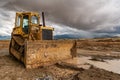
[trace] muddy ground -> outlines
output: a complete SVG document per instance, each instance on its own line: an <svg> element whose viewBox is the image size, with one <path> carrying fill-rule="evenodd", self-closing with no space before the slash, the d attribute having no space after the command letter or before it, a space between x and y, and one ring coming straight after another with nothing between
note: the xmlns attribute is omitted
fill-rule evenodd
<svg viewBox="0 0 120 80"><path fill-rule="evenodd" d="M112 72L106 71L102 69L97 68L93 66L92 66L88 69L81 69L83 68L78 69L74 69L67 67L60 66L56 64L56 65L46 67L42 68L33 69L29 70L25 69L24 65L18 61L14 58L9 55L5 55L7 56L1 56L0 59L0 80L118 80L120 79L120 75Z"/></svg>
<svg viewBox="0 0 120 80"><path fill-rule="evenodd" d="M90 68L87 69L83 68L72 68L68 66L62 66L57 64L50 66L34 69L25 69L24 65L20 62L18 61L13 57L9 55L9 51L8 47L9 42L4 41L0 41L0 80L120 80L120 74L111 72L94 66L89 64L86 65L90 65ZM120 40L118 39L96 39L94 40L80 40L78 41L77 52L79 53L79 57L84 56L92 56L92 59L89 61L95 61L104 62L105 59L118 59L120 55L119 50L120 52Z"/></svg>

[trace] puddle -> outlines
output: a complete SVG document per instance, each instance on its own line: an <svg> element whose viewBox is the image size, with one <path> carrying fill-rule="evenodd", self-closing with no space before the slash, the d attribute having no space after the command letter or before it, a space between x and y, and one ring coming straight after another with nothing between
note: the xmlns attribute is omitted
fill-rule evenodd
<svg viewBox="0 0 120 80"><path fill-rule="evenodd" d="M93 58L90 57L81 57L77 59L77 62L79 65L87 63L92 65L98 68L99 68L109 71L119 74L120 74L120 59L107 60L103 60L106 62L95 61L89 60Z"/></svg>
<svg viewBox="0 0 120 80"><path fill-rule="evenodd" d="M108 71L112 71L112 72L120 74L120 60L104 60L107 62L102 62L90 61L86 62L97 67Z"/></svg>
<svg viewBox="0 0 120 80"><path fill-rule="evenodd" d="M92 57L78 57L70 60L64 61L67 63L71 63L69 64L75 65L80 68L89 69L90 65L92 65L98 68L113 72L114 73L120 74L120 59L110 59L112 60L108 59L101 59L105 61L102 61L99 59L97 59L101 61L97 61L92 60ZM89 65L89 66L88 67L88 65Z"/></svg>

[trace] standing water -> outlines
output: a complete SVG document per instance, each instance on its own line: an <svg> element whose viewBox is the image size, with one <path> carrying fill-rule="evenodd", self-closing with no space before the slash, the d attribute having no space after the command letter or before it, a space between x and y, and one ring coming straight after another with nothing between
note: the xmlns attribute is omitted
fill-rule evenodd
<svg viewBox="0 0 120 80"><path fill-rule="evenodd" d="M99 60L101 61L96 61L92 60L92 57L78 57L67 61L66 62L77 66L85 69L89 69L90 67L90 65L92 65L98 68L113 72L114 73L120 74L120 59L115 59L111 60L105 59L103 61ZM89 65L89 66L88 67L88 65Z"/></svg>

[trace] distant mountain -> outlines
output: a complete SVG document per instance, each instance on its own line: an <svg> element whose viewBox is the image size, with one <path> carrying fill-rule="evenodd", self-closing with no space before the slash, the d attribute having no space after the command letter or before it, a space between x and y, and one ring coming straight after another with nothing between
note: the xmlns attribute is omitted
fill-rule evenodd
<svg viewBox="0 0 120 80"><path fill-rule="evenodd" d="M102 35L100 36L96 36L93 38L112 38L116 36L111 35Z"/></svg>
<svg viewBox="0 0 120 80"><path fill-rule="evenodd" d="M65 34L63 35L56 35L55 34L54 39L74 39L83 38L80 36L78 36L70 34Z"/></svg>
<svg viewBox="0 0 120 80"><path fill-rule="evenodd" d="M80 39L80 38L88 38L83 36L83 35L74 35L74 34L56 35L54 36L54 39ZM113 38L117 36L113 36L113 35L95 35L92 37L91 38ZM90 38L90 37L89 37Z"/></svg>
<svg viewBox="0 0 120 80"><path fill-rule="evenodd" d="M9 36L0 36L0 40L10 40L12 38Z"/></svg>

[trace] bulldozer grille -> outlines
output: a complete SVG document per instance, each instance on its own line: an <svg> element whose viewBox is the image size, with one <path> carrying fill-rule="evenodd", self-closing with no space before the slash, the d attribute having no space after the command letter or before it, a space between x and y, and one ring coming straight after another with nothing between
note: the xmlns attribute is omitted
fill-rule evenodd
<svg viewBox="0 0 120 80"><path fill-rule="evenodd" d="M53 39L52 35L53 37L52 32L52 30L44 30L43 28L42 33L42 39L45 40L52 40Z"/></svg>

